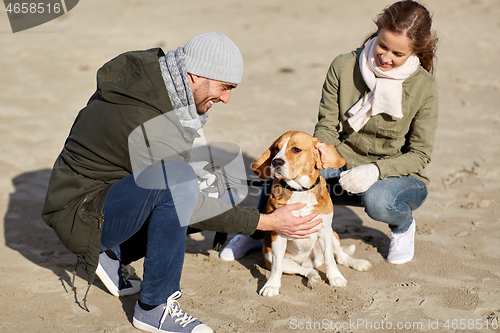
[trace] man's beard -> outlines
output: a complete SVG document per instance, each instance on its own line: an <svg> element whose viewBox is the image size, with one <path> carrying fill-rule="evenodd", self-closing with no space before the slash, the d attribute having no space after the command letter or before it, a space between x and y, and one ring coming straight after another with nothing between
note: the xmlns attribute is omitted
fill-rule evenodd
<svg viewBox="0 0 500 333"><path fill-rule="evenodd" d="M207 112L208 111L207 104L210 100L209 98L204 96L208 96L209 86L209 81L205 80L203 84L196 89L193 93L196 108L197 112L201 115Z"/></svg>

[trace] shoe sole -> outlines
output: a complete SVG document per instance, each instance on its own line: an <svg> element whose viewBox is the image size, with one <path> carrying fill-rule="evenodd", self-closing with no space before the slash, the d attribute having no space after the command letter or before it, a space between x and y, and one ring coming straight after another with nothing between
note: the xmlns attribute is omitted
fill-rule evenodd
<svg viewBox="0 0 500 333"><path fill-rule="evenodd" d="M411 258L407 259L392 260L391 262L391 260L387 260L389 263L394 264L404 264L411 261L413 259L413 255Z"/></svg>
<svg viewBox="0 0 500 333"><path fill-rule="evenodd" d="M138 320L134 317L133 320L133 326L138 329L144 331L154 333L177 333L177 332L161 330L148 324L142 322ZM211 329L207 327L206 330L197 332L204 333L202 332L211 333L215 332Z"/></svg>
<svg viewBox="0 0 500 333"><path fill-rule="evenodd" d="M158 329L152 326L142 322L138 320L134 317L133 320L133 326L138 329L143 331L155 333L169 333L166 331L161 331Z"/></svg>
<svg viewBox="0 0 500 333"><path fill-rule="evenodd" d="M129 281L133 286L124 290L120 290L116 287L107 274L99 263L96 272L96 274L100 279L106 287L111 294L117 297L130 295L138 293L140 290L140 281L130 280Z"/></svg>

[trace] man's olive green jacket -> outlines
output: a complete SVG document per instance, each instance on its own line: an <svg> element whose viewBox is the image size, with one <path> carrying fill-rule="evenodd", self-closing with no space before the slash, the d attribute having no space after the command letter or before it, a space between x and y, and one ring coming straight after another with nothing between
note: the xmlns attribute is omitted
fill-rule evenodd
<svg viewBox="0 0 500 333"><path fill-rule="evenodd" d="M186 162L190 162L192 142L198 135L196 131L183 127L174 115L173 109L161 74L158 58L165 55L160 48L143 51L127 52L106 63L97 73L97 90L90 99L86 107L79 112L63 148L54 165L42 214L43 219L55 232L65 246L77 255L80 263L86 271L89 283L93 282L98 262L102 225L106 223L106 216L103 216L103 208L107 193L116 182L133 173L128 141L130 133L153 118L170 113L169 121L162 135L166 136L166 162L174 160ZM192 225L196 228L224 232L251 234L255 231L260 216L256 209L234 206L217 216ZM224 204L219 200L208 197L200 193L194 215L201 214L205 211L213 211Z"/></svg>

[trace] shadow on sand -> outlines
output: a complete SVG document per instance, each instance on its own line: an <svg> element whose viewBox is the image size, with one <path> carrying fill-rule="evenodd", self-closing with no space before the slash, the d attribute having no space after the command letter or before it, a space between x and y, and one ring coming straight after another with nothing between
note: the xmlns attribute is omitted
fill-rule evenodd
<svg viewBox="0 0 500 333"><path fill-rule="evenodd" d="M64 247L57 237L53 230L42 221L41 214L50 176L51 170L45 169L21 174L12 180L15 191L10 194L8 210L4 218L4 234L6 246L18 252L35 264L52 271L60 282L63 289L67 292L71 293L72 276L77 260L76 256ZM333 225L340 238L346 238L359 239L377 248L380 253L385 256L388 248L389 240L387 236L377 230L363 226L360 218L346 206L336 206ZM266 281L266 277L260 272L266 268L264 259L259 249L239 260L259 280L258 291ZM208 251L212 248L212 241L215 233L210 231L202 231L204 241L197 241L188 236L185 252L209 255ZM246 198L242 202L242 206L257 207L261 189L257 187L249 187ZM135 304L139 297L137 294L127 297L120 298L124 310L131 322ZM75 302L83 309L82 299L87 285L75 286ZM254 158L242 155L248 179L258 180L249 168ZM95 286L107 292L108 291L98 278L94 282ZM77 269L77 276L85 281L86 275L82 269ZM224 151L214 151L215 154L224 157ZM235 235L229 235L229 239Z"/></svg>

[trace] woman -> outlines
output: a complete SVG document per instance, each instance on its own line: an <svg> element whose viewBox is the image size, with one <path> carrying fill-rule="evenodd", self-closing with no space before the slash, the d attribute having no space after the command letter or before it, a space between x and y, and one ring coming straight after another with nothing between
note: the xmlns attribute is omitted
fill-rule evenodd
<svg viewBox="0 0 500 333"><path fill-rule="evenodd" d="M438 98L437 83L433 75L437 39L431 30L432 18L427 9L415 1L407 0L397 2L385 9L376 20L377 30L366 39L362 47L350 53L338 56L331 64L323 86L318 119L313 135L326 143L335 145L340 155L346 159L347 163L343 170L324 170L323 174L328 180L331 195L335 204L363 205L368 215L375 220L388 223L391 230L391 240L387 260L394 264L403 264L413 259L414 250L415 221L411 213L425 201L429 180L425 173L425 167L430 161L438 119Z"/></svg>
<svg viewBox="0 0 500 333"><path fill-rule="evenodd" d="M341 156L348 161L342 170L323 170L323 174L327 179L334 204L363 206L370 217L378 221L388 223L391 230L391 242L387 260L394 264L403 264L413 259L414 250L415 221L411 213L425 201L429 181L424 170L430 160L438 118L438 98L437 83L433 75L437 39L431 30L432 18L427 9L415 1L407 0L397 2L385 9L376 20L377 30L365 40L362 47L350 53L338 56L330 65L323 87L319 110L318 122L315 127L314 136L328 144L334 144ZM237 235L219 255L224 260L241 259L248 251L261 247L262 241L257 233L251 236ZM264 188L258 209L264 208L269 190Z"/></svg>

